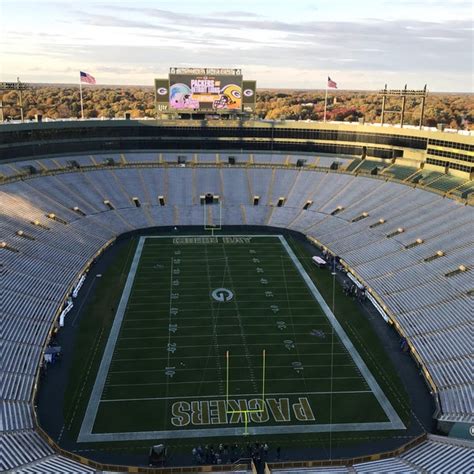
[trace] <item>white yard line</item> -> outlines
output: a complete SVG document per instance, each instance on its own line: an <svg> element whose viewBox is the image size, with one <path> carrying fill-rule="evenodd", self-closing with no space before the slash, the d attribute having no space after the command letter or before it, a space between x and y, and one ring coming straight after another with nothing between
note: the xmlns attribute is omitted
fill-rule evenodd
<svg viewBox="0 0 474 474"><path fill-rule="evenodd" d="M327 329L331 326L325 317L323 322L320 318L318 322L310 323L300 322L294 323L294 326L300 329L304 328L308 328L306 332L300 332L305 334L310 335L310 330L317 328ZM132 334L136 331L161 328L161 324L149 326L142 325L135 327L126 327L125 325L130 325L131 320L126 320L122 328L122 333L128 333ZM249 323L245 326L256 331L255 334L261 334L261 328L268 328L268 323ZM191 331L195 329L203 329L203 325L201 324L199 319L197 319L198 325L184 325L182 329ZM227 329L232 328L234 331L239 325L232 323L230 324L223 324L219 327ZM180 321L195 321L196 318L189 317L185 318L180 317ZM141 318L136 321L155 321L149 318ZM320 339L325 340L330 333L325 332L325 336ZM203 318L202 321L207 321L209 318ZM319 336L312 336L317 340ZM156 322L161 323L164 321L162 320Z"/></svg>
<svg viewBox="0 0 474 474"><path fill-rule="evenodd" d="M158 369L144 369L142 370L129 370L109 371L109 374L116 374L139 373L156 373L161 371ZM328 364L305 364L304 367L306 368L315 367L322 368L331 366ZM282 368L287 369L289 365L273 365L268 369L270 370ZM334 367L355 367L355 364L351 363L352 364L334 364ZM187 368L183 369L180 369L180 372L183 371L195 372L196 368ZM235 369L247 369L247 365L243 366L231 366ZM193 357L188 358L195 359L194 355ZM221 358L221 356L218 357Z"/></svg>
<svg viewBox="0 0 474 474"><path fill-rule="evenodd" d="M118 351L141 350L139 351L150 349L156 349L156 346L140 346L136 347L132 347L116 348L116 352ZM186 348L194 348L192 349L207 347L209 343L207 341L203 341L203 344L193 345L181 345L180 347L181 349ZM281 341L275 343L265 342L265 346L280 346L282 345ZM230 343L226 345L229 347L241 347L243 344L235 343ZM262 346L262 342L252 343L248 343L247 341L246 346ZM315 342L300 342L299 345L302 346L304 345L313 346ZM331 344L330 342L320 344Z"/></svg>
<svg viewBox="0 0 474 474"><path fill-rule="evenodd" d="M121 336L120 340L136 340L159 339L168 338L167 334L162 336L133 336L127 337ZM311 332L305 331L307 332L292 332L292 335L296 336L297 335L305 336L309 336ZM284 334L281 332L276 332L272 333L268 332L264 334L266 337L271 336L281 336ZM173 338L190 338L190 333L182 335L174 335ZM257 336L262 337L262 332L258 332L254 334L247 333L247 337ZM207 337L213 337L213 334L199 333L199 336L204 338ZM316 337L314 337L313 343L318 341L323 344L328 343L321 339ZM234 337L234 334L221 334L220 337ZM185 330L190 329L186 325ZM267 325L264 327L268 327L268 323Z"/></svg>
<svg viewBox="0 0 474 474"><path fill-rule="evenodd" d="M140 315L150 313L155 313L155 310L139 310L130 308L127 314L138 314ZM310 315L305 314L299 315L295 315L295 317L302 317L306 318L309 316L320 317L324 316L324 320L327 320L323 313L315 313ZM193 307L190 302L190 306L187 310L186 308L180 309L180 312L184 312L187 311L191 312L196 311L196 302ZM262 310L261 306L257 307L248 307L245 309L251 311L256 310ZM293 310L298 309L304 309L308 307L306 306L300 308L297 306L293 306ZM220 311L235 311L231 308L224 308ZM208 319L210 318L196 316L195 318L193 317L192 319ZM126 322L128 323L139 319L137 318L132 318ZM157 303L156 306L157 306L164 303ZM284 307L281 311L287 311ZM279 302L279 299L272 300ZM148 319L154 319L153 317ZM164 305L166 306L166 302ZM250 318L254 318L253 316Z"/></svg>
<svg viewBox="0 0 474 474"><path fill-rule="evenodd" d="M133 357L135 358L130 358L114 359L114 362L134 361L155 360L166 360L166 358L161 357L141 358ZM331 353L305 353L305 356L318 356L331 355ZM196 359L195 355L190 356L181 356L181 359ZM345 356L349 356L348 352L343 352L339 353L335 353L334 355ZM234 357L245 357L244 353L238 355L234 355ZM277 353L274 357L281 355L289 353ZM256 357L262 354L255 354ZM216 356L208 356L211 357L218 357Z"/></svg>
<svg viewBox="0 0 474 474"><path fill-rule="evenodd" d="M107 387L127 387L150 386L166 386L168 382L149 382L147 383L136 383L114 384L108 384ZM267 377L266 381L270 382L273 381L277 382L284 381L301 381L301 377L293 377L287 378L281 377L275 378ZM359 380L361 379L360 375L349 377L333 377L335 381L336 380ZM173 385L184 385L195 384L200 383L194 379L189 381L174 382ZM330 380L331 377L307 377L306 380ZM219 382L219 379L215 379L213 380L208 380L200 382L202 384L206 384L210 383L215 384ZM243 379L232 379L231 382L248 382L248 377ZM240 396L240 394L235 394L235 396ZM253 395L259 395L257 392Z"/></svg>
<svg viewBox="0 0 474 474"><path fill-rule="evenodd" d="M340 394L353 394L372 393L371 390L350 390L346 391L336 391L332 392L328 391L296 392L273 392L265 394L269 397L278 396L288 397L300 395L319 395ZM142 398L132 398L110 399L104 399L100 402L106 403L140 401L158 401L165 400L165 397L146 397ZM194 400L214 398L223 399L223 395L217 395L187 396L168 397L169 400L176 400L189 399ZM237 395L240 397L255 397L255 393L244 393Z"/></svg>

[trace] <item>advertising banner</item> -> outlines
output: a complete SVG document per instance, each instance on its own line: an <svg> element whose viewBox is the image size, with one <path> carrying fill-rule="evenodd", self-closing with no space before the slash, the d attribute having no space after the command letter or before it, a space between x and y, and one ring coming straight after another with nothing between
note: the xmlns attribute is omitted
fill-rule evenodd
<svg viewBox="0 0 474 474"><path fill-rule="evenodd" d="M243 111L248 112L254 112L256 107L256 81L252 80L244 80L242 87L243 94L242 92L243 98Z"/></svg>
<svg viewBox="0 0 474 474"><path fill-rule="evenodd" d="M155 98L157 111L160 112L167 111L169 108L169 78L163 79L155 79Z"/></svg>

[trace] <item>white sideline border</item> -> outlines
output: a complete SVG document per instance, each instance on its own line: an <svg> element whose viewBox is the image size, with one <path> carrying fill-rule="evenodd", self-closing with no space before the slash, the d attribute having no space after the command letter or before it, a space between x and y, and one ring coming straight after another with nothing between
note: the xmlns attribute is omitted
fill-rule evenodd
<svg viewBox="0 0 474 474"><path fill-rule="evenodd" d="M125 312L142 252L145 241L145 237L140 237L125 285L109 336L103 355L92 391L78 437L78 442L92 441L88 437L93 436L92 431L109 370L115 347L124 317Z"/></svg>
<svg viewBox="0 0 474 474"><path fill-rule="evenodd" d="M146 239L174 238L170 236L141 236L138 243L132 263L108 339L77 440L78 443L91 442L105 442L139 440L168 439L179 439L201 437L228 436L235 436L241 434L242 427L151 431L138 432L92 433L113 355L142 252ZM390 402L352 343L313 282L294 253L283 235L225 235L225 237L270 237L278 238L311 292L323 310L328 319L382 408L389 421L385 422L353 423L269 426L249 426L248 430L251 435L303 433L362 431L397 430L406 428ZM210 235L194 235L191 237L208 238Z"/></svg>

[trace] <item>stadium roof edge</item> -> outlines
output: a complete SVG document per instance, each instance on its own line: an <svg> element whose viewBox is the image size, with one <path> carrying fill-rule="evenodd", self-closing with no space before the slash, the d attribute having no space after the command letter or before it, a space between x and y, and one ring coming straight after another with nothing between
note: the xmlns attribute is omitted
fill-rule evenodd
<svg viewBox="0 0 474 474"><path fill-rule="evenodd" d="M142 126L159 127L201 127L205 126L210 128L217 127L270 128L311 129L352 131L369 133L392 134L430 138L437 138L449 141L458 141L462 143L472 143L474 139L474 133L469 131L443 131L425 127L421 130L414 127L384 126L382 127L378 124L362 124L349 122L285 121L250 120L158 120L148 119L120 120L114 119L110 120L73 120L18 123L3 123L0 129L0 134L14 131L31 130L40 128L47 129L63 128L67 129L85 127L138 127Z"/></svg>

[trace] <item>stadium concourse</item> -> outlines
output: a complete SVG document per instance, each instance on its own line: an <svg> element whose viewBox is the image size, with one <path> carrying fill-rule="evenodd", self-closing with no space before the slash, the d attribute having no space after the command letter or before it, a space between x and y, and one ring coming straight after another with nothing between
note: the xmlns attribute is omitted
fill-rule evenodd
<svg viewBox="0 0 474 474"><path fill-rule="evenodd" d="M327 165L310 168L293 166L300 155L292 154L290 159L276 153L253 153L251 163L259 162L260 166L223 166L215 162L215 153L186 152L194 157L192 168L178 162L183 153L161 152L159 163L156 152L60 156L0 163L3 180L0 190L3 295L2 418L2 469L17 472L95 472L92 468L77 463L50 447L39 434L32 402L37 387L39 366L54 324L67 303L67 299L92 261L121 234L139 229L164 226L203 225L202 196L210 193L218 197L222 207L208 208L208 224L216 223L221 208L223 225L271 226L299 231L341 258L344 264L366 287L406 341L432 391L438 408L435 417L443 427L458 422L472 425L474 421L474 404L472 396L472 270L474 264L472 245L474 215L472 207L464 199L454 199L397 181L329 170L334 158L327 159ZM324 472L463 472L473 464L472 442L429 435L425 442L391 459L331 469ZM25 177L24 169L33 165L42 171ZM73 170L68 164L72 158L78 166ZM273 472L289 472L283 468ZM323 472L313 469L304 472Z"/></svg>

